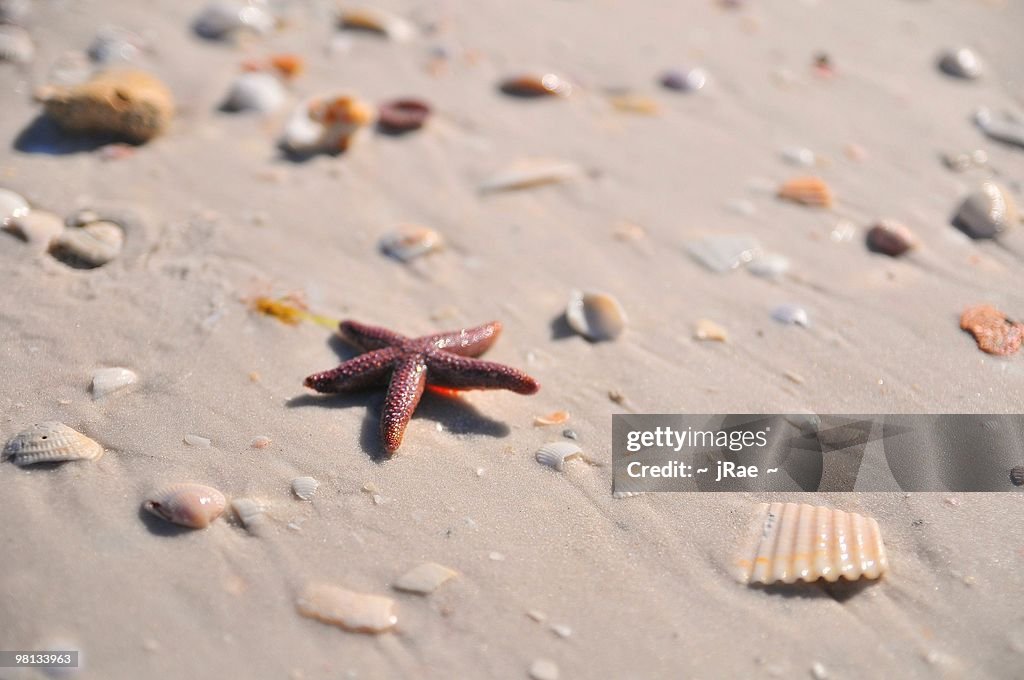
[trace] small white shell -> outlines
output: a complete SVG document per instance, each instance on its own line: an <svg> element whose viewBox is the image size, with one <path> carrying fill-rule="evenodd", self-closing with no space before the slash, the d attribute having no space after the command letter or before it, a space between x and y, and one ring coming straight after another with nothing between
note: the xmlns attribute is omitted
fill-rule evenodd
<svg viewBox="0 0 1024 680"><path fill-rule="evenodd" d="M805 309L797 305L791 304L784 304L774 308L771 314L772 318L781 323L806 327L810 325L808 313Z"/></svg>
<svg viewBox="0 0 1024 680"><path fill-rule="evenodd" d="M428 562L419 565L404 574L393 583L393 587L398 590L424 595L432 593L445 582L457 576L458 572L433 562Z"/></svg>
<svg viewBox="0 0 1024 680"><path fill-rule="evenodd" d="M982 63L975 52L965 47L944 52L940 57L938 64L939 68L948 75L966 79L975 79L981 76L983 71Z"/></svg>
<svg viewBox="0 0 1024 680"><path fill-rule="evenodd" d="M816 155L811 149L804 147L787 147L781 151L781 157L788 163L795 166L804 167L810 167L816 164L817 159Z"/></svg>
<svg viewBox="0 0 1024 680"><path fill-rule="evenodd" d="M556 680L560 677L559 668L555 662L549 659L543 658L538 658L533 661L527 673L532 680Z"/></svg>
<svg viewBox="0 0 1024 680"><path fill-rule="evenodd" d="M565 441L546 443L535 452L535 457L538 462L559 471L563 471L565 462L576 458L585 459L582 449L574 443Z"/></svg>
<svg viewBox="0 0 1024 680"><path fill-rule="evenodd" d="M280 108L284 103L287 97L286 91L279 78L268 72L250 72L241 74L233 81L223 106L225 110L234 112L253 111L259 113L270 113Z"/></svg>
<svg viewBox="0 0 1024 680"><path fill-rule="evenodd" d="M315 478L308 476L303 476L292 479L291 486L292 490L296 497L302 500L307 501L311 500L315 494L320 484Z"/></svg>
<svg viewBox="0 0 1024 680"><path fill-rule="evenodd" d="M142 505L146 510L169 522L192 528L204 528L222 514L226 505L226 500L223 494L213 487L195 483L178 483L164 487L149 495Z"/></svg>
<svg viewBox="0 0 1024 680"><path fill-rule="evenodd" d="M351 7L340 10L339 21L342 28L367 31L377 33L395 42L407 42L416 36L418 32L414 25L398 15L375 8L367 7Z"/></svg>
<svg viewBox="0 0 1024 680"><path fill-rule="evenodd" d="M50 252L55 257L72 266L90 268L101 266L118 257L123 249L125 237L123 229L117 224L109 221L97 221L78 227L67 228L51 243Z"/></svg>
<svg viewBox="0 0 1024 680"><path fill-rule="evenodd" d="M202 9L193 24L194 31L202 37L210 39L224 39L242 28L260 34L266 34L273 30L277 22L272 14L266 10L262 1L244 2L236 0L215 0Z"/></svg>
<svg viewBox="0 0 1024 680"><path fill-rule="evenodd" d="M369 633L375 634L385 632L394 628L398 620L395 610L395 602L391 598L375 595L359 593L329 584L321 583L308 583L296 600L297 610L301 615L354 632Z"/></svg>
<svg viewBox="0 0 1024 680"><path fill-rule="evenodd" d="M187 445L199 448L207 448L211 446L211 439L194 434L185 434L182 441Z"/></svg>
<svg viewBox="0 0 1024 680"><path fill-rule="evenodd" d="M575 289L570 295L570 299L565 313L568 324L576 332L592 341L600 341L616 339L625 330L627 319L625 312L617 300L610 295L597 292L583 292Z"/></svg>
<svg viewBox="0 0 1024 680"><path fill-rule="evenodd" d="M768 279L775 280L781 279L788 271L790 267L790 262L788 258L782 255L770 253L761 253L753 258L749 263L747 268L750 273L756 276Z"/></svg>
<svg viewBox="0 0 1024 680"><path fill-rule="evenodd" d="M113 367L95 370L92 377L92 390L94 399L98 399L110 393L124 388L136 382L138 378L137 374L129 369L121 367Z"/></svg>
<svg viewBox="0 0 1024 680"><path fill-rule="evenodd" d="M10 458L13 463L20 466L78 460L96 460L105 452L100 444L83 434L58 421L46 421L37 424L19 433L7 442L3 452L3 459Z"/></svg>
<svg viewBox="0 0 1024 680"><path fill-rule="evenodd" d="M30 207L27 201L20 195L11 190L0 188L0 224L6 226L14 219L26 216L30 211Z"/></svg>
<svg viewBox="0 0 1024 680"><path fill-rule="evenodd" d="M954 223L972 238L978 239L995 237L1017 222L1019 217L1015 202L1011 194L1000 184L993 182L985 182L979 189L968 196L961 204L954 219Z"/></svg>
<svg viewBox="0 0 1024 680"><path fill-rule="evenodd" d="M740 582L768 584L779 582L790 584L800 580L812 582L822 578L832 583L842 577L852 581L860 578L877 579L887 571L888 563L877 521L860 515L824 507L792 503L761 503L755 512L746 541L741 547L735 565L735 575Z"/></svg>
<svg viewBox="0 0 1024 680"><path fill-rule="evenodd" d="M231 501L231 507L235 515L246 530L255 535L261 535L268 525L268 518L266 514L266 506L260 501L250 498L236 498Z"/></svg>
<svg viewBox="0 0 1024 680"><path fill-rule="evenodd" d="M1015 114L1005 114L998 118L988 107L981 107L975 112L974 119L975 124L990 138L1008 144L1024 147L1024 119Z"/></svg>
<svg viewBox="0 0 1024 680"><path fill-rule="evenodd" d="M6 230L19 236L35 249L39 251L46 251L52 242L64 229L64 224L60 217L50 212L39 210L31 210L26 214L16 217L12 217L6 226Z"/></svg>
<svg viewBox="0 0 1024 680"><path fill-rule="evenodd" d="M5 61L22 64L30 62L34 56L34 44L28 32L19 26L11 25L0 25L0 61Z"/></svg>
<svg viewBox="0 0 1024 680"><path fill-rule="evenodd" d="M380 244L381 250L388 255L403 262L407 262L421 256L440 249L443 244L443 238L437 231L428 227L410 224L402 226L397 230L384 235L381 239Z"/></svg>
<svg viewBox="0 0 1024 680"><path fill-rule="evenodd" d="M486 193L524 189L548 184L564 182L580 178L584 173L578 165L569 162L550 159L534 158L519 160L483 181L478 188L480 192Z"/></svg>

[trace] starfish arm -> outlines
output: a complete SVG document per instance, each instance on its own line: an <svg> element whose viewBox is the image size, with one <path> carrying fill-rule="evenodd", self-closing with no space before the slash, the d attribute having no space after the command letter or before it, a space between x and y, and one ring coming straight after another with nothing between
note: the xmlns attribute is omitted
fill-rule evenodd
<svg viewBox="0 0 1024 680"><path fill-rule="evenodd" d="M389 454L397 450L402 442L407 425L422 396L425 387L427 371L423 355L416 354L403 359L394 369L386 396L381 424L381 434L385 448Z"/></svg>
<svg viewBox="0 0 1024 680"><path fill-rule="evenodd" d="M304 382L305 386L322 393L332 393L353 391L386 384L388 374L394 366L400 354L400 350L396 348L387 348L369 352L353 358L330 370L308 376Z"/></svg>
<svg viewBox="0 0 1024 680"><path fill-rule="evenodd" d="M442 351L426 353L426 363L429 373L429 382L439 387L459 390L480 389L506 389L521 394L535 394L539 389L539 383L533 378L517 369L498 363L463 357Z"/></svg>
<svg viewBox="0 0 1024 680"><path fill-rule="evenodd" d="M397 345L406 340L404 336L384 328L362 324L351 320L346 320L339 323L339 332L343 339L358 348L367 351L381 349Z"/></svg>
<svg viewBox="0 0 1024 680"><path fill-rule="evenodd" d="M478 357L491 347L497 339L502 329L501 322L494 321L483 325L451 332L435 334L422 339L431 343L435 348L463 356Z"/></svg>

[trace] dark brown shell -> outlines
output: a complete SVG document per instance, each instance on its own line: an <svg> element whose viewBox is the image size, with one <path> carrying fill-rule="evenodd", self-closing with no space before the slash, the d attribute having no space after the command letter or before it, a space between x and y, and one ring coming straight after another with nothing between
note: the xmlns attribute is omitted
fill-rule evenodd
<svg viewBox="0 0 1024 680"><path fill-rule="evenodd" d="M421 128L431 115L431 107L425 102L415 99L398 99L381 104L378 110L378 123L385 132L399 133L411 131Z"/></svg>
<svg viewBox="0 0 1024 680"><path fill-rule="evenodd" d="M915 246L916 240L910 230L904 224L891 220L881 220L869 230L866 237L868 248L873 251L894 257L902 255Z"/></svg>

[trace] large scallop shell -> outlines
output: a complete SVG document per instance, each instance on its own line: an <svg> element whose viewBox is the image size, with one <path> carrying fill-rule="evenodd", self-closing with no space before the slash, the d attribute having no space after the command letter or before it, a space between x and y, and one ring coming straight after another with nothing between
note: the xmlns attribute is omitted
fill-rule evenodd
<svg viewBox="0 0 1024 680"><path fill-rule="evenodd" d="M301 615L340 627L351 632L374 633L381 633L393 629L398 620L394 610L395 602L391 598L375 595L359 593L329 584L321 583L308 583L297 599L296 606Z"/></svg>
<svg viewBox="0 0 1024 680"><path fill-rule="evenodd" d="M220 491L212 487L195 483L178 483L159 489L150 495L143 505L146 510L169 522L192 528L204 528L223 513L226 505L226 499Z"/></svg>
<svg viewBox="0 0 1024 680"><path fill-rule="evenodd" d="M102 456L104 451L101 445L85 435L58 421L47 421L36 424L20 433L7 442L3 452L3 459L10 458L13 463L20 466L42 463L50 463L77 460L95 460Z"/></svg>
<svg viewBox="0 0 1024 680"><path fill-rule="evenodd" d="M1014 199L1006 188L995 182L985 182L978 190L970 194L961 204L952 222L973 239L994 238L1018 221L1019 215Z"/></svg>
<svg viewBox="0 0 1024 680"><path fill-rule="evenodd" d="M546 443L535 452L535 457L538 462L559 471L563 471L565 462L578 458L586 460L583 451L576 443L565 441Z"/></svg>
<svg viewBox="0 0 1024 680"><path fill-rule="evenodd" d="M311 154L319 152L329 152L333 153L348 150L358 133L372 123L375 116L373 107L348 92L312 97L303 102L295 109L286 123L280 144L287 150L297 154Z"/></svg>
<svg viewBox="0 0 1024 680"><path fill-rule="evenodd" d="M610 295L604 293L573 290L565 314L569 326L576 332L592 341L600 341L616 339L625 330L627 319L625 312L618 301Z"/></svg>
<svg viewBox="0 0 1024 680"><path fill-rule="evenodd" d="M444 583L457 576L458 572L439 564L431 562L426 562L415 567L395 580L393 587L398 590L424 595L432 593Z"/></svg>
<svg viewBox="0 0 1024 680"><path fill-rule="evenodd" d="M778 197L789 201L808 206L830 208L834 201L832 192L828 184L820 178L811 176L794 178L784 183L778 190Z"/></svg>
<svg viewBox="0 0 1024 680"><path fill-rule="evenodd" d="M121 367L112 367L95 370L92 377L92 391L94 399L98 399L103 397L110 393L127 387L136 382L138 378L137 374L129 369Z"/></svg>
<svg viewBox="0 0 1024 680"><path fill-rule="evenodd" d="M95 268L108 263L120 255L124 247L125 235L120 225L110 221L95 221L80 227L69 227L59 234L50 244L49 251L54 257L71 266L78 268Z"/></svg>
<svg viewBox="0 0 1024 680"><path fill-rule="evenodd" d="M780 582L791 584L799 580L811 582L821 579L834 583L841 577L851 581L861 578L877 579L887 571L888 563L877 521L858 514L824 507L792 503L761 503L755 512L747 540L742 546L735 564L735 575L741 582L768 584Z"/></svg>

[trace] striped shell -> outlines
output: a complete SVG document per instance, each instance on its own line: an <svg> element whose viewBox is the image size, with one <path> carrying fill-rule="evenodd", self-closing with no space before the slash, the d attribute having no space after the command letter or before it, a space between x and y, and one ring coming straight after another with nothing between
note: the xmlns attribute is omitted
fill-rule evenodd
<svg viewBox="0 0 1024 680"><path fill-rule="evenodd" d="M1024 465L1016 466L1010 470L1009 476L1012 484L1016 486L1020 486L1024 485Z"/></svg>
<svg viewBox="0 0 1024 680"><path fill-rule="evenodd" d="M584 455L582 449L576 444L572 442L560 441L546 444L539 448L535 453L535 457L538 462L559 471L563 471L565 462L577 458L584 459Z"/></svg>
<svg viewBox="0 0 1024 680"><path fill-rule="evenodd" d="M260 535L264 532L268 525L269 520L266 514L266 506L261 502L251 498L237 498L232 500L231 507L235 515L248 532L254 535Z"/></svg>
<svg viewBox="0 0 1024 680"><path fill-rule="evenodd" d="M861 578L877 579L887 571L888 563L877 521L860 515L824 507L792 503L761 503L756 510L747 540L742 546L735 564L735 575L741 582L768 584L779 582L791 584L799 580L811 582L821 579L834 583L841 577L851 581Z"/></svg>
<svg viewBox="0 0 1024 680"><path fill-rule="evenodd" d="M190 528L204 528L222 514L226 505L226 500L223 494L215 488L195 483L177 483L159 489L148 497L143 506L146 510L167 521Z"/></svg>
<svg viewBox="0 0 1024 680"><path fill-rule="evenodd" d="M820 178L811 176L794 178L784 183L778 190L778 197L789 201L808 206L829 208L833 205L834 199L830 187Z"/></svg>
<svg viewBox="0 0 1024 680"><path fill-rule="evenodd" d="M296 497L305 501L311 501L320 484L315 478L308 476L301 476L293 479L291 483L292 490Z"/></svg>
<svg viewBox="0 0 1024 680"><path fill-rule="evenodd" d="M979 189L968 196L961 204L954 218L954 224L973 239L994 238L1018 221L1019 215L1014 199L1006 188L996 182L985 182Z"/></svg>
<svg viewBox="0 0 1024 680"><path fill-rule="evenodd" d="M35 425L21 432L7 442L3 452L3 459L10 458L13 463L20 466L42 463L50 463L77 460L96 460L105 452L100 444L83 434L58 421L46 421Z"/></svg>
<svg viewBox="0 0 1024 680"><path fill-rule="evenodd" d="M588 339L595 342L615 339L625 330L627 319L625 312L617 299L608 294L596 292L586 292L575 290L570 295L570 299L565 313L568 324L574 331Z"/></svg>
<svg viewBox="0 0 1024 680"><path fill-rule="evenodd" d="M391 598L351 591L334 585L321 583L311 583L306 585L296 601L297 609L301 615L340 627L351 632L380 633L390 630L397 624L397 616L394 611L395 603Z"/></svg>

